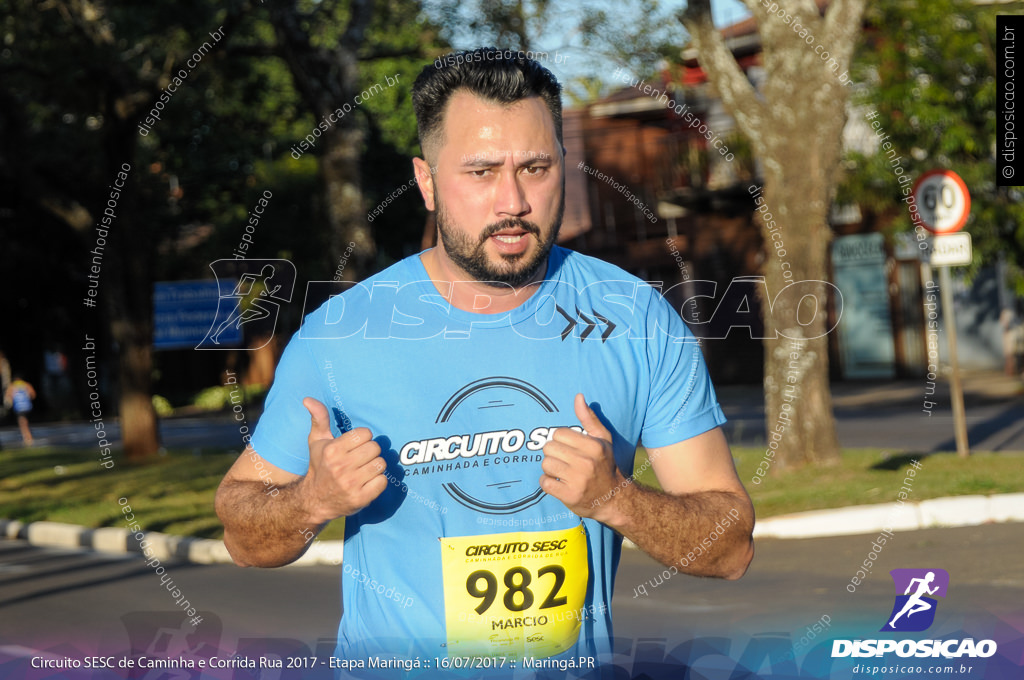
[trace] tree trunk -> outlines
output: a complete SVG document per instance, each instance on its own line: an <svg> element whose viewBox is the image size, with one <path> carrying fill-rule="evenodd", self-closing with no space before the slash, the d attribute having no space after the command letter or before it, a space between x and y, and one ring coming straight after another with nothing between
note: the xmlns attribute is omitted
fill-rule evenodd
<svg viewBox="0 0 1024 680"><path fill-rule="evenodd" d="M827 305L832 288L827 283L827 250L832 237L827 221L836 182L848 92L840 77L849 67L866 0L833 0L824 19L818 15L813 4L796 0L779 0L779 10L789 16L789 21L752 0L746 2L758 22L766 77L760 93L756 92L711 21L710 0L691 0L680 18L691 33L703 69L762 163L765 189L758 211L765 248L764 272L769 300L762 300L765 319L765 368L764 381L767 442L773 452L774 470L811 463L836 464L840 456L829 383ZM826 49L834 60L826 62L819 54ZM802 34L792 28L798 23L805 28Z"/></svg>
<svg viewBox="0 0 1024 680"><path fill-rule="evenodd" d="M376 247L363 204L360 162L365 136L354 99L359 92L358 50L362 46L374 9L373 0L350 0L349 20L342 38L329 50L313 46L295 0L275 5L272 10L280 53L288 65L298 90L319 123L330 113L340 109L347 112L320 136L320 166L325 198L332 271L350 243L354 244L343 274L343 280L359 280L372 269L376 256ZM326 4L317 11L329 10L330 5Z"/></svg>
<svg viewBox="0 0 1024 680"><path fill-rule="evenodd" d="M152 298L157 238L150 221L141 216L138 207L144 166L130 166L124 188L117 199L116 216L109 232L108 244L109 254L104 266L104 280L109 276L109 284L104 292L102 282L100 293L106 296L112 337L116 347L119 391L119 410L124 460L137 461L156 455L160 446L157 415L152 403L153 341ZM106 144L108 181L112 182L124 163L134 162L138 133L135 125L125 117L112 115ZM127 110L125 106L113 106L115 113Z"/></svg>
<svg viewBox="0 0 1024 680"><path fill-rule="evenodd" d="M339 260L353 243L348 262L342 273L342 280L357 281L364 277L372 270L376 255L376 247L370 226L366 219L360 172L360 159L365 135L354 121L323 135L324 150L321 160L321 173L327 204L326 209L330 235L330 251L332 259L332 269L336 268Z"/></svg>
<svg viewBox="0 0 1024 680"><path fill-rule="evenodd" d="M121 320L114 323L114 334L119 346L120 420L124 454L125 460L139 460L155 455L160 447L156 414L152 404L152 331L148 323L144 329L139 321Z"/></svg>
<svg viewBox="0 0 1024 680"><path fill-rule="evenodd" d="M108 262L110 285L100 291L108 300L106 306L117 357L121 433L125 460L140 460L156 454L160 446L157 427L157 417L152 404L153 331L151 293L152 289L151 258L152 239L147 237L146 230L129 206L134 202L128 197L132 189L129 185L121 194L123 206L119 203L119 214L111 232Z"/></svg>
<svg viewBox="0 0 1024 680"><path fill-rule="evenodd" d="M247 352L248 363L241 383L246 386L256 386L264 388L268 387L273 381L276 364L280 354L279 342L277 335L258 335L251 342Z"/></svg>
<svg viewBox="0 0 1024 680"><path fill-rule="evenodd" d="M830 199L827 179L800 166L808 165L795 157L781 164L787 171L765 177L766 212L777 227L769 234L770 225L761 224L766 248L775 255L765 259L764 272L771 302L761 306L766 312L764 387L767 442L779 439L772 469L778 470L810 463L832 464L839 461L840 449L836 435L829 380L827 307L832 288L825 283L828 278L826 254L831 235L826 219ZM805 154L804 158L813 163L817 154ZM794 147L791 156L798 156L804 150ZM780 150L781 158L785 158L786 150ZM783 262L791 269L783 270ZM790 180L791 170L796 177Z"/></svg>

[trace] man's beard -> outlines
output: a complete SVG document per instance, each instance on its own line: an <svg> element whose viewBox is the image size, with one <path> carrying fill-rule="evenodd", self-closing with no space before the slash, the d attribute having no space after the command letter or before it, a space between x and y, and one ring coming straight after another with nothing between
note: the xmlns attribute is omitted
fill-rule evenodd
<svg viewBox="0 0 1024 680"><path fill-rule="evenodd" d="M497 287L509 286L519 288L531 280L542 266L546 266L548 256L560 229L564 211L565 193L563 188L557 212L545 238L541 239L543 232L537 224L517 217L511 217L487 226L475 242L470 235L454 227L441 199L437 194L436 222L445 251L451 261L477 281ZM488 239L497 232L518 227L538 239L539 247L517 255L500 255L501 261L496 263L491 262L485 249Z"/></svg>

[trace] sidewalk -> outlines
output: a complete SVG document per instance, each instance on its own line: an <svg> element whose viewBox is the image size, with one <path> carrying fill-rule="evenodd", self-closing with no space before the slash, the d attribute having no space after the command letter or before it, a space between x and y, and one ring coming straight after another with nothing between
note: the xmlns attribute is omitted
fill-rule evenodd
<svg viewBox="0 0 1024 680"><path fill-rule="evenodd" d="M894 407L919 408L925 395L926 379L922 377L913 379L887 380L851 380L832 382L831 387L834 407L838 409L853 409ZM1024 403L1024 380L1016 376L1011 377L994 370L960 371L966 406L1020 401ZM731 385L715 386L720 403L730 406L763 408L763 390L760 384L748 385ZM928 397L946 408L950 403L950 388L947 376L941 376L936 382L935 395Z"/></svg>
<svg viewBox="0 0 1024 680"><path fill-rule="evenodd" d="M956 451L955 432L948 381L938 380L932 386L924 378L894 381L871 380L838 382L831 385L836 428L840 443L843 448L878 448L929 453ZM966 371L962 377L968 439L971 451L1001 453L1024 451L1024 383L1017 377L1007 377L995 371ZM727 420L724 428L731 446L759 448L765 445L766 425L762 390L759 385L725 385L715 389Z"/></svg>
<svg viewBox="0 0 1024 680"><path fill-rule="evenodd" d="M926 378L896 381L849 381L833 384L833 397L835 406L845 408L880 407L891 405L904 405L920 408L924 395ZM961 380L966 406L1019 401L1024 401L1024 380L1017 376L1007 376L997 371L961 371ZM936 383L935 396L930 398L944 406L950 404L950 387L947 376L942 376Z"/></svg>

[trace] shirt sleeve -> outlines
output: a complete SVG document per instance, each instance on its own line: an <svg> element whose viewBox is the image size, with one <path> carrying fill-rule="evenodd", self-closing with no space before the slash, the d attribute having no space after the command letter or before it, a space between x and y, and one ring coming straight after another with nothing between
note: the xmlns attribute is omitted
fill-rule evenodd
<svg viewBox="0 0 1024 680"><path fill-rule="evenodd" d="M298 475L305 475L308 469L308 436L311 424L310 414L302 404L304 397L314 397L330 409L332 404L325 398L323 381L320 377L323 373L310 351L307 340L302 339L296 334L287 345L276 370L274 380L266 399L263 412L255 428L250 445L262 457L277 467Z"/></svg>
<svg viewBox="0 0 1024 680"><path fill-rule="evenodd" d="M718 403L703 357L700 343L686 326L677 311L653 288L647 315L647 347L651 386L642 433L642 443L649 448L667 446L699 435L725 423L726 419Z"/></svg>

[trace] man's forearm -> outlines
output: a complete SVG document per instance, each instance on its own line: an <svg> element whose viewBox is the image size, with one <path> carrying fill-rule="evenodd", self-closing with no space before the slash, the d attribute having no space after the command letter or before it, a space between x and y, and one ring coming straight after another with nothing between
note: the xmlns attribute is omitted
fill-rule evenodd
<svg viewBox="0 0 1024 680"><path fill-rule="evenodd" d="M225 527L224 538L225 545L235 562L241 566L275 567L287 564L301 557L310 543L309 529L318 534L324 525L311 526L298 489L301 480L279 487L280 493L270 496L263 492L266 487L262 482L225 480L217 491L215 502L216 511Z"/></svg>
<svg viewBox="0 0 1024 680"><path fill-rule="evenodd" d="M746 495L723 491L711 491L675 496L633 483L628 485L616 499L614 511L605 523L623 535L664 565L676 567L682 572L694 575L736 579L743 575L753 555L753 509Z"/></svg>

